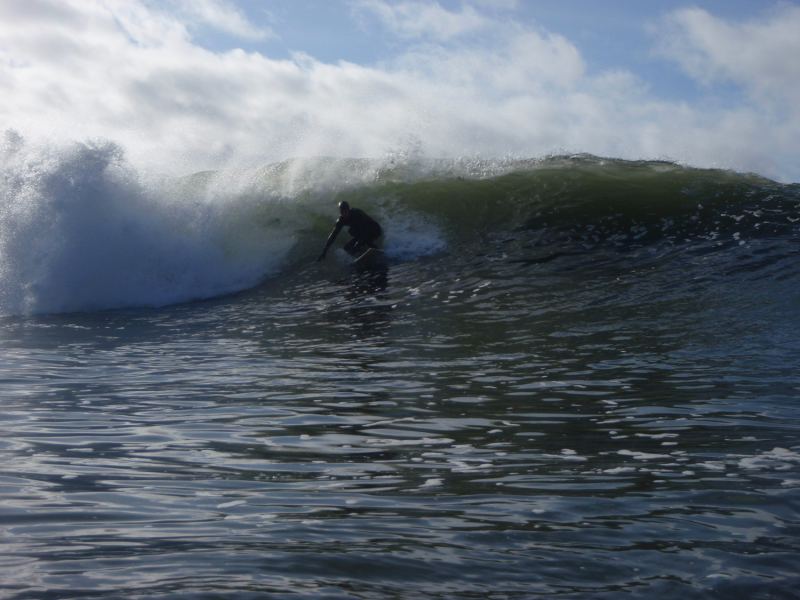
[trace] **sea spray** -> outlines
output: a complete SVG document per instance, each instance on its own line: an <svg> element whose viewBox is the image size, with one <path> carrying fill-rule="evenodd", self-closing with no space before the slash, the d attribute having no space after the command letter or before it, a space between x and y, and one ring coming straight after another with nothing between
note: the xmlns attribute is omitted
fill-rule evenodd
<svg viewBox="0 0 800 600"><path fill-rule="evenodd" d="M120 148L111 142L87 142L58 147L29 147L13 136L8 136L2 159L2 200L0 214L0 313L57 312L133 306L154 306L213 296L253 285L276 265L292 244L290 239L251 235L240 222L233 242L229 228L231 216L216 199L184 192L175 184L145 182L126 161Z"/></svg>

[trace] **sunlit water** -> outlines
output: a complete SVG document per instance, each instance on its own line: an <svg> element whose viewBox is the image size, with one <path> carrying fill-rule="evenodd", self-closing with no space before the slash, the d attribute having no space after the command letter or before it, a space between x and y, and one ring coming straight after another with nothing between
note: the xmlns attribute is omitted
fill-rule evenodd
<svg viewBox="0 0 800 600"><path fill-rule="evenodd" d="M390 261L386 268L353 270L339 254L236 296L173 307L3 319L0 323L0 429L0 593L7 598L139 597L276 598L796 598L800 587L800 473L798 255L767 239L727 248L658 246L559 253L536 247L534 236L519 232L418 260Z"/></svg>

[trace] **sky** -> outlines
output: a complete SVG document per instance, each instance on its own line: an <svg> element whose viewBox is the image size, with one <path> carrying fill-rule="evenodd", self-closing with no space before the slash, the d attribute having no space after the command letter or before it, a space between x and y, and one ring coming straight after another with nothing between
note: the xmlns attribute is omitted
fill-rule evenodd
<svg viewBox="0 0 800 600"><path fill-rule="evenodd" d="M0 155L21 142L57 144L103 140L119 144L132 164L181 173L228 166L251 166L297 156L385 157L401 154L435 157L535 158L552 154L583 153L630 159L669 159L692 165L754 172L785 182L800 180L800 2L783 0L438 0L0 0L0 149Z"/></svg>

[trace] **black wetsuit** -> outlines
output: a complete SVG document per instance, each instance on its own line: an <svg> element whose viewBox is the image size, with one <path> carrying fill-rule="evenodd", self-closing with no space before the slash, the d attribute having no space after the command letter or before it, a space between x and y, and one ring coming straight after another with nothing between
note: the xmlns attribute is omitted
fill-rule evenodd
<svg viewBox="0 0 800 600"><path fill-rule="evenodd" d="M350 234L353 238L343 247L350 253L356 252L360 250L364 247L374 247L377 240L382 234L382 229L380 225L363 211L356 208L351 208L346 219L341 215L338 219L326 245L326 249L331 245L336 238L343 227L348 225Z"/></svg>

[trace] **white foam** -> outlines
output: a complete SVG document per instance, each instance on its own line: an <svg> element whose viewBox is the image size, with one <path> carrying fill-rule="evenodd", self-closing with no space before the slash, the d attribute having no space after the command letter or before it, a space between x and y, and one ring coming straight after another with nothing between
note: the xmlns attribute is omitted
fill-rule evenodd
<svg viewBox="0 0 800 600"><path fill-rule="evenodd" d="M588 460L585 456L578 455L576 451L571 449L562 449L560 454L548 454L542 455L547 458L557 459L574 462L585 462Z"/></svg>
<svg viewBox="0 0 800 600"><path fill-rule="evenodd" d="M726 467L725 463L717 461L704 461L706 462L697 463L697 466L704 468L711 471L722 472L726 470Z"/></svg>
<svg viewBox="0 0 800 600"><path fill-rule="evenodd" d="M430 478L425 481L420 487L422 488L437 487L443 485L443 480L440 478Z"/></svg>
<svg viewBox="0 0 800 600"><path fill-rule="evenodd" d="M671 458L669 455L640 452L628 450L622 450L618 451L618 455L628 456L636 460L651 460L666 459Z"/></svg>
<svg viewBox="0 0 800 600"><path fill-rule="evenodd" d="M435 446L448 445L452 444L454 440L447 438L433 438L423 437L425 438L411 439L375 438L368 438L363 442L370 445L391 446Z"/></svg>
<svg viewBox="0 0 800 600"><path fill-rule="evenodd" d="M60 147L27 147L20 141L12 151L4 151L0 159L0 314L75 311L132 306L156 306L219 295L252 286L281 263L294 242L290 235L270 235L270 230L258 216L259 207L253 196L216 196L184 182L162 179L147 181L127 164L120 148L111 143L76 144Z"/></svg>
<svg viewBox="0 0 800 600"><path fill-rule="evenodd" d="M762 453L758 455L740 459L738 464L741 468L749 470L766 470L783 471L791 469L800 464L800 454L788 449L780 447L775 447L771 451Z"/></svg>
<svg viewBox="0 0 800 600"><path fill-rule="evenodd" d="M379 211L375 217L384 224L384 250L389 257L396 259L408 260L436 254L443 251L446 247L446 241L441 229L431 222L411 213L398 212L395 207L391 215L386 211Z"/></svg>

